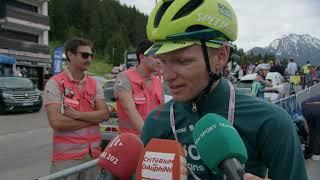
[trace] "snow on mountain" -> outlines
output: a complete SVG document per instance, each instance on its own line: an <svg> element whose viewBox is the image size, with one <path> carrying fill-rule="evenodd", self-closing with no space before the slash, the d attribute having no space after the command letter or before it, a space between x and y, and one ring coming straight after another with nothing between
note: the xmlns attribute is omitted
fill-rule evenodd
<svg viewBox="0 0 320 180"><path fill-rule="evenodd" d="M316 65L320 65L320 39L311 36L307 34L302 35L294 34L290 34L274 40L265 48L256 47L248 51L249 53L252 52L255 54L257 54L274 53L278 58L294 58L297 63L301 65L305 63L306 61L310 61L311 63Z"/></svg>

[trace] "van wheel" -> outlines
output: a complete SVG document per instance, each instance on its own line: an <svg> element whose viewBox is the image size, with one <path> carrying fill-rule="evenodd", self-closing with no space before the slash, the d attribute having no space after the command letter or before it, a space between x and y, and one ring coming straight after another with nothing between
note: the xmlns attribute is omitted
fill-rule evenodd
<svg viewBox="0 0 320 180"><path fill-rule="evenodd" d="M1 103L0 105L0 115L6 114L5 113L5 108Z"/></svg>

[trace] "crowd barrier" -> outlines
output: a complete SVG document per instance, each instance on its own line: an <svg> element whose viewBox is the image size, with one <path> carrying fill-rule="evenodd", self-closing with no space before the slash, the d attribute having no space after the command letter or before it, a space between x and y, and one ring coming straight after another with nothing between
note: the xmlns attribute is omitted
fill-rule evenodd
<svg viewBox="0 0 320 180"><path fill-rule="evenodd" d="M314 96L320 94L320 83L314 85L299 92L290 96L273 102L276 105L281 107L286 110L289 114L301 114L301 103L306 99L312 96ZM95 166L97 166L97 159L96 159L83 164L82 164L51 174L50 175L38 178L35 180L48 180L63 179L67 179L68 176L84 171L86 171L91 168ZM104 178L109 176L107 175L102 173L100 176L100 180L103 180L107 178ZM86 179L84 180L88 180L90 179Z"/></svg>
<svg viewBox="0 0 320 180"><path fill-rule="evenodd" d="M76 173L83 172L83 171L85 172L91 168L95 166L97 166L98 160L99 159L95 159L85 163L66 169L57 172L49 175L38 178L35 180L49 180L64 179L66 180L68 176L70 176ZM90 180L89 177L85 177L85 179L83 180Z"/></svg>
<svg viewBox="0 0 320 180"><path fill-rule="evenodd" d="M301 107L301 103L308 98L320 94L320 85L319 83L303 90L298 92L297 93L290 96L273 102L274 104L279 106L285 109L289 114L296 113L300 113Z"/></svg>

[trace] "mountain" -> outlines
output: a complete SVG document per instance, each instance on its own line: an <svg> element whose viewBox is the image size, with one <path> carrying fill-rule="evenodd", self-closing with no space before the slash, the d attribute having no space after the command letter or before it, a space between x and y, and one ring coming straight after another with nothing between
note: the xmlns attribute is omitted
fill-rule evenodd
<svg viewBox="0 0 320 180"><path fill-rule="evenodd" d="M311 36L307 34L303 35L293 34L288 34L290 35L286 35L281 38L273 40L268 46L264 48L258 47L253 48L246 53L250 53L252 52L257 55L260 54L264 55L266 53L271 53L275 54L278 58L294 58L296 62L300 65L305 64L306 61L310 61L311 63L315 65L319 65L320 63L320 39Z"/></svg>
<svg viewBox="0 0 320 180"><path fill-rule="evenodd" d="M257 55L259 54L263 55L267 53L267 49L265 48L257 47L252 48L249 52L248 50L248 53L252 52Z"/></svg>

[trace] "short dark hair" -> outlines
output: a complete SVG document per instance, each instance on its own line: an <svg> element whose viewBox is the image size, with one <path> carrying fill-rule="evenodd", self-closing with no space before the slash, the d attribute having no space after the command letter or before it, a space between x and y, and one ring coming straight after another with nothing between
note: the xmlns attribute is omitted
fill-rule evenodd
<svg viewBox="0 0 320 180"><path fill-rule="evenodd" d="M65 42L64 48L67 60L69 61L69 59L67 55L68 50L69 51L73 53L74 55L76 52L78 47L81 46L90 46L92 50L93 46L93 44L90 40L78 37L74 37L69 40Z"/></svg>
<svg viewBox="0 0 320 180"><path fill-rule="evenodd" d="M153 44L154 43L148 40L142 40L144 41L140 41L136 49L136 54L138 62L139 64L140 62L141 61L139 56L140 54L144 54L144 52L150 48Z"/></svg>

